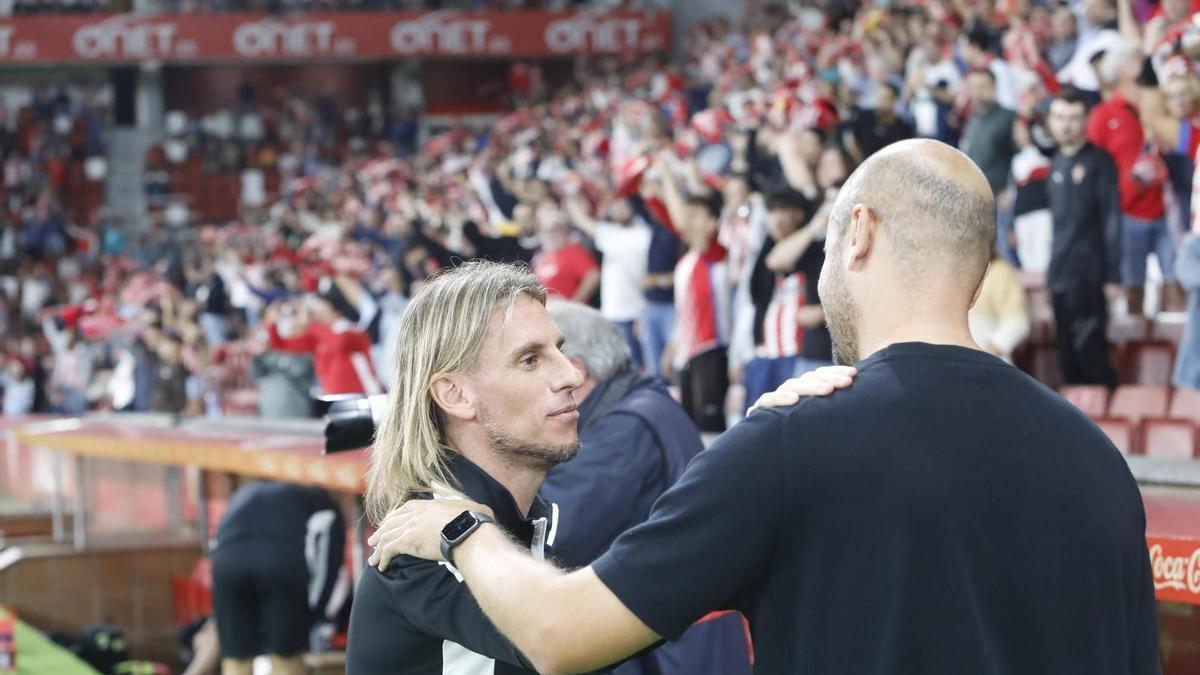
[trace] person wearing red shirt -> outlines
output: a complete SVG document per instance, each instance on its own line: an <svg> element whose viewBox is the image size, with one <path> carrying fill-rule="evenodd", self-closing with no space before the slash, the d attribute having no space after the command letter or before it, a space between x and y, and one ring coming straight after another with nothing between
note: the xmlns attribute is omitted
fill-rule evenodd
<svg viewBox="0 0 1200 675"><path fill-rule="evenodd" d="M600 279L600 269L592 254L581 245L570 240L569 226L558 212L543 217L539 230L541 245L532 262L533 271L549 293L581 303L588 303L599 287Z"/></svg>
<svg viewBox="0 0 1200 675"><path fill-rule="evenodd" d="M1190 61L1177 57L1164 65L1160 86L1153 86L1152 81L1143 81L1140 104L1142 118L1147 134L1163 147L1181 230L1195 229L1200 217L1200 208L1193 208L1193 204L1200 205L1196 197L1200 192L1200 172L1196 172L1200 136L1200 82L1191 70ZM1180 310L1186 307L1186 297L1180 284L1176 282L1166 286L1163 307L1171 311Z"/></svg>
<svg viewBox="0 0 1200 675"><path fill-rule="evenodd" d="M328 300L314 295L294 303L270 305L264 314L271 349L288 352L314 355L314 369L323 395L354 393L374 395L383 391L370 360L371 343L368 336L342 317ZM283 337L278 328L279 315L289 308L294 308L291 318L293 331L291 337Z"/></svg>
<svg viewBox="0 0 1200 675"><path fill-rule="evenodd" d="M1174 281L1174 245L1164 217L1163 184L1166 178L1165 166L1157 153L1147 152L1145 135L1135 103L1140 99L1137 81L1142 65L1137 49L1131 44L1121 44L1107 51L1100 62L1100 76L1111 90L1109 98L1094 108L1089 116L1086 135L1089 142L1107 151L1117 165L1122 219L1122 250L1121 277L1128 296L1130 314L1142 314L1147 257L1154 252L1167 282Z"/></svg>

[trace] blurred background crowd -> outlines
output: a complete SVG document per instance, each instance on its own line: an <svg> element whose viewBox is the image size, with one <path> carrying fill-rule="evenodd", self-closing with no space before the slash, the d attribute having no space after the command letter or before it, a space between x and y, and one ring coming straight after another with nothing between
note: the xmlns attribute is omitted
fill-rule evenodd
<svg viewBox="0 0 1200 675"><path fill-rule="evenodd" d="M827 1L814 4L751 2L742 20L714 19L692 27L672 55L580 57L555 77L537 63L516 63L505 73L502 113L432 119L421 114L427 91L369 97L353 108L327 93L242 81L231 104L216 110L166 110L157 140L146 148L140 180L146 220L139 228L111 200L115 130L111 85L68 81L52 87L7 86L0 110L0 354L3 413L161 410L186 415L308 416L310 395L384 391L388 386L397 322L411 294L442 267L477 257L529 263L552 293L592 304L622 328L641 368L671 379L690 414L705 431L719 431L763 391L833 359L816 289L828 210L841 184L859 162L893 141L923 136L959 146L983 168L997 196L999 227L995 261L971 320L980 345L1052 384L1105 384L1157 377L1180 388L1200 388L1200 335L1183 329L1198 310L1187 294L1198 290L1191 204L1200 92L1195 66L1200 30L1187 0L997 0ZM165 10L196 11L374 8L655 7L653 2L176 2ZM1103 281L1109 306L1090 315L1111 323L1102 355L1073 353L1062 339L1078 316L1062 306L1064 285ZM1064 141L1088 141L1111 157L1116 171L1110 184L1083 181L1083 164L1060 164ZM0 13L112 11L121 2L0 2ZM1091 185L1076 201L1109 199L1087 222L1071 224L1054 186ZM1128 344L1164 346L1168 365L1156 376ZM1077 130L1051 119L1057 101L1084 112ZM1063 232L1077 225L1101 247L1071 243Z"/></svg>

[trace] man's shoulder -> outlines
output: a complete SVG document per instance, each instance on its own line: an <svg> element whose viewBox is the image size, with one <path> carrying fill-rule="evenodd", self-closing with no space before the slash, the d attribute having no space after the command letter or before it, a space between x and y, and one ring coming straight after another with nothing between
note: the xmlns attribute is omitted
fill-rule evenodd
<svg viewBox="0 0 1200 675"><path fill-rule="evenodd" d="M686 413L664 388L653 384L648 384L634 389L625 395L616 405L596 419L591 430L603 429L602 436L613 430L620 430L622 436L640 433L650 430L659 430L679 425L692 428L693 433L698 434Z"/></svg>
<svg viewBox="0 0 1200 675"><path fill-rule="evenodd" d="M1110 151L1105 147L1093 141L1089 141L1084 146L1076 155L1073 159L1077 161L1081 161L1094 168L1102 170L1110 170L1115 173L1116 171L1116 163Z"/></svg>
<svg viewBox="0 0 1200 675"><path fill-rule="evenodd" d="M452 581L460 584L463 578L447 563L429 561L406 555L399 555L393 559L383 572L369 565L365 570L362 583L393 591L406 591L412 587L428 584L434 584ZM369 577L372 581L366 582Z"/></svg>
<svg viewBox="0 0 1200 675"><path fill-rule="evenodd" d="M1014 111L1002 105L996 105L992 114L998 121L1005 122L1014 120L1017 116Z"/></svg>

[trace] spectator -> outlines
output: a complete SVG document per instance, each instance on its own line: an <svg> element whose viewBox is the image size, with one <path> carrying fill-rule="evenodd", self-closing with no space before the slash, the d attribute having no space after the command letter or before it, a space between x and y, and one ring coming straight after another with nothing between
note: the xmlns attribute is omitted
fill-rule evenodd
<svg viewBox="0 0 1200 675"><path fill-rule="evenodd" d="M87 409L86 393L93 370L92 355L88 346L81 338L77 326L60 327L58 322L64 319L48 314L43 321L43 330L52 350L54 364L50 381L50 397L59 413L75 416L82 415Z"/></svg>
<svg viewBox="0 0 1200 675"><path fill-rule="evenodd" d="M350 393L378 394L383 391L370 361L370 341L363 331L355 329L347 318L335 309L330 300L310 294L299 301L269 306L264 314L271 349L292 353L313 355L316 378L323 395ZM281 318L288 318L291 336L284 336L280 331Z"/></svg>
<svg viewBox="0 0 1200 675"><path fill-rule="evenodd" d="M187 388L188 372L182 360L181 342L177 336L171 333L164 333L158 341L157 356L155 364L155 383L151 398L150 409L155 412L182 413L188 404Z"/></svg>
<svg viewBox="0 0 1200 675"><path fill-rule="evenodd" d="M1173 210L1168 213L1168 232L1189 230L1197 216L1192 209L1193 185L1196 179L1194 162L1200 145L1200 125L1197 121L1197 114L1200 110L1200 86L1189 64L1180 57L1174 57L1163 65L1165 76L1161 87L1143 86L1139 102L1146 134L1163 148ZM1164 306L1170 309L1179 308L1182 290L1177 284L1168 283L1165 289ZM1143 73L1149 76L1154 75L1152 60L1147 60L1143 66ZM1158 78L1148 77L1149 83Z"/></svg>
<svg viewBox="0 0 1200 675"><path fill-rule="evenodd" d="M537 250L537 237L539 229L535 208L527 203L518 203L513 208L513 223L516 229L516 233L485 235L474 221L467 222L462 231L475 250L475 257L496 262L531 262Z"/></svg>
<svg viewBox="0 0 1200 675"><path fill-rule="evenodd" d="M1107 50L1100 64L1101 81L1112 89L1109 98L1090 112L1087 125L1087 140L1106 151L1113 159L1118 169L1123 240L1122 245L1121 281L1125 289L1130 315L1143 316L1147 261L1151 252L1155 254L1165 279L1169 282L1174 278L1174 246L1164 218L1163 186L1166 179L1166 169L1159 155L1146 149L1146 140L1136 107L1139 93L1136 82L1142 66L1136 47L1128 43L1122 43Z"/></svg>
<svg viewBox="0 0 1200 675"><path fill-rule="evenodd" d="M875 106L872 110L858 110L848 126L845 135L847 148L856 162L860 162L884 147L898 141L915 137L915 131L912 125L896 113L898 91L894 85L884 82L877 88Z"/></svg>
<svg viewBox="0 0 1200 675"><path fill-rule="evenodd" d="M1182 230L1190 230L1191 200L1195 152L1200 146L1200 132L1197 122L1197 115L1200 111L1200 84L1193 73L1185 71L1169 77L1164 82L1161 90L1166 102L1167 112L1174 122L1175 135L1162 134L1149 123L1149 113L1143 117L1147 120L1147 132L1164 147L1163 159L1167 163L1169 184L1176 214L1175 222L1183 224Z"/></svg>
<svg viewBox="0 0 1200 675"><path fill-rule="evenodd" d="M600 309L605 318L615 323L625 337L636 367L641 368L643 361L634 325L644 311L641 280L645 277L652 236L651 227L639 221L626 199L614 198L608 205L609 221L599 221L591 218L586 205L578 200L567 201L567 209L573 223L591 237L595 247L602 256L600 276Z"/></svg>
<svg viewBox="0 0 1200 675"><path fill-rule="evenodd" d="M1012 110L998 104L996 92L996 78L992 71L987 69L980 69L969 72L966 82L970 99L971 115L966 125L960 149L984 171L990 185L999 202L1003 201L1000 196L1006 191L1013 157L1017 151L1013 136L1015 116Z"/></svg>
<svg viewBox="0 0 1200 675"><path fill-rule="evenodd" d="M3 414L7 417L12 417L30 414L33 410L35 391L35 384L23 362L18 358L10 357L0 375L0 383L3 387Z"/></svg>
<svg viewBox="0 0 1200 675"><path fill-rule="evenodd" d="M197 270L191 271L189 275L194 283L193 297L201 304L200 323L204 331L206 343L213 348L221 346L227 338L227 322L230 309L225 283L220 274L215 270L211 260L205 260Z"/></svg>
<svg viewBox="0 0 1200 675"><path fill-rule="evenodd" d="M570 227L560 212L553 210L542 217L539 229L540 249L533 259L532 267L538 278L550 294L576 301L587 303L592 299L601 281L600 269L592 255L581 245L570 240Z"/></svg>
<svg viewBox="0 0 1200 675"><path fill-rule="evenodd" d="M1014 67L1005 60L996 55L994 49L998 42L985 23L978 22L966 32L961 42L963 59L967 66L969 74L984 72L991 74L991 85L987 99L983 100L984 106L989 109L983 112L990 113L993 105L1011 111L1017 108L1020 85ZM972 105L978 104L982 97L977 95L978 88L983 87L981 83L973 85L968 81L972 97ZM993 180L989 175L989 184Z"/></svg>
<svg viewBox="0 0 1200 675"><path fill-rule="evenodd" d="M731 288L725 250L716 242L716 227L721 212L720 197L714 193L683 195L672 174L672 167L660 156L655 166L670 222L688 247L687 253L679 260L674 273L674 291L678 320L672 343L673 367L679 378L683 405L702 432L719 432L725 429L724 403L729 383L727 352L731 320Z"/></svg>
<svg viewBox="0 0 1200 675"><path fill-rule="evenodd" d="M1049 207L1047 192L1047 180L1050 169L1050 160L1032 137L1043 131L1042 126L1019 122L1015 128L1017 143L1021 150L1013 157L1011 174L1013 179L1012 230L1015 240L1017 257L1023 270L1033 273L1044 274L1049 264L1052 250L1053 220Z"/></svg>
<svg viewBox="0 0 1200 675"><path fill-rule="evenodd" d="M783 191L768 195L766 202L768 235L760 250L750 278L750 291L755 311L754 331L756 354L745 366L746 407L794 376L831 362L829 337L824 327L824 315L817 297L817 282L824 262L823 245L829 210L823 209L810 219L811 205L796 191Z"/></svg>
<svg viewBox="0 0 1200 675"><path fill-rule="evenodd" d="M972 336L982 349L1012 364L1013 351L1028 337L1030 330L1030 321L1026 302L1025 289L1015 269L998 254L994 254L978 295L968 317Z"/></svg>
<svg viewBox="0 0 1200 675"><path fill-rule="evenodd" d="M678 237L663 221L668 219L663 203L655 197L644 199L635 195L633 202L643 220L650 225L651 233L646 266L646 273L642 280L642 285L645 308L641 318L640 333L641 351L648 371L652 374L662 373L670 365L663 357L672 341L676 322L676 312L674 290L674 271L680 257L683 246Z"/></svg>
<svg viewBox="0 0 1200 675"><path fill-rule="evenodd" d="M378 296L377 302L380 314L378 329L379 338L372 350L372 357L380 375L385 381L389 380L395 361L395 353L398 346L399 324L409 300L406 290L406 283L400 272L395 267L386 267L379 281L379 285L375 292Z"/></svg>
<svg viewBox="0 0 1200 675"><path fill-rule="evenodd" d="M1101 82L1093 63L1106 51L1124 44L1125 40L1117 29L1117 13L1112 0L1085 0L1081 3L1082 11L1077 14L1078 45L1070 61L1058 74L1058 79L1063 85L1075 87L1083 93L1087 102L1095 103L1101 99L1101 92L1105 85ZM1080 6L1076 5L1077 13Z"/></svg>
<svg viewBox="0 0 1200 675"><path fill-rule="evenodd" d="M1180 254L1177 259L1176 270L1179 280L1188 294L1187 324L1182 337L1172 379L1172 383L1177 387L1200 390L1200 226L1193 224L1192 229L1180 247Z"/></svg>
<svg viewBox="0 0 1200 675"><path fill-rule="evenodd" d="M1063 381L1068 384L1101 384L1114 389L1118 381L1107 343L1108 302L1119 295L1121 249L1119 196L1117 190L1117 169L1111 157L1100 148L1088 142L1084 132L1086 109L1083 96L1072 88L1063 90L1050 106L1049 127L1059 149L1052 162L1048 193L1054 225L1053 248L1047 278L1054 309L1057 351Z"/></svg>
<svg viewBox="0 0 1200 675"><path fill-rule="evenodd" d="M1051 41L1046 50L1048 63L1055 72L1062 70L1070 61L1076 50L1078 42L1076 19L1070 8L1063 6L1055 8L1052 17L1052 34Z"/></svg>

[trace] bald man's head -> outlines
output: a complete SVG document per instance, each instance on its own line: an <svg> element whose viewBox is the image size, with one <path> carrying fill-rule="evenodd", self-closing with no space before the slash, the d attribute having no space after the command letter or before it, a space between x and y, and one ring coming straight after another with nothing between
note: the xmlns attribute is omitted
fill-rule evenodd
<svg viewBox="0 0 1200 675"><path fill-rule="evenodd" d="M987 268L996 235L996 207L993 194L983 173L967 156L951 146L932 140L909 140L890 145L869 158L852 174L840 192L831 216L830 227L838 231L848 224L853 207L859 203L872 210L913 282L951 277L974 290Z"/></svg>
<svg viewBox="0 0 1200 675"><path fill-rule="evenodd" d="M834 343L835 361L850 364L859 360L858 334L864 318L859 308L864 303L884 304L884 312L915 312L917 302L938 302L944 310L961 310L964 318L989 264L996 233L994 196L982 171L960 151L934 140L912 140L893 144L871 156L850 177L838 195L830 217L826 261L821 275L819 292ZM906 297L910 306L899 307Z"/></svg>

